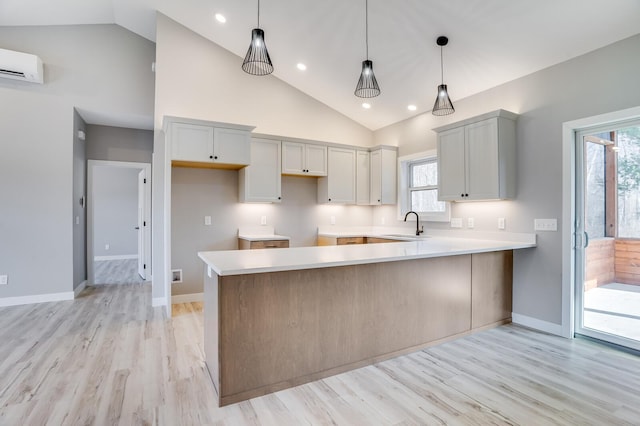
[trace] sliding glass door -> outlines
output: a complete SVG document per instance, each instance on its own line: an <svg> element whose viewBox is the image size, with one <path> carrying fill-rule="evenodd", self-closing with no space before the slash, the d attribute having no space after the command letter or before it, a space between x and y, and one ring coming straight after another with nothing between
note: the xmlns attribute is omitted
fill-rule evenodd
<svg viewBox="0 0 640 426"><path fill-rule="evenodd" d="M640 122L625 122L604 127L583 130L576 135L576 222L575 226L576 266L576 333L640 350Z"/></svg>

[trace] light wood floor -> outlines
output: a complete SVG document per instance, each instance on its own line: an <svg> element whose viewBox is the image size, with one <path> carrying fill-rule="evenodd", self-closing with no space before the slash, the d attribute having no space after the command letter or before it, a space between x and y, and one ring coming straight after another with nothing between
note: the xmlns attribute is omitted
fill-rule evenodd
<svg viewBox="0 0 640 426"><path fill-rule="evenodd" d="M144 282L138 273L138 259L122 259L120 260L114 260L94 261L94 280L96 284L136 284Z"/></svg>
<svg viewBox="0 0 640 426"><path fill-rule="evenodd" d="M147 425L258 425L437 425L640 425L640 358L584 340L568 340L534 332L515 326L501 327L344 374L223 408L215 407L213 389L203 363L201 306L197 304L174 305L174 319L166 320L160 308L150 307L150 284L90 287L75 301L0 308L0 425Z"/></svg>

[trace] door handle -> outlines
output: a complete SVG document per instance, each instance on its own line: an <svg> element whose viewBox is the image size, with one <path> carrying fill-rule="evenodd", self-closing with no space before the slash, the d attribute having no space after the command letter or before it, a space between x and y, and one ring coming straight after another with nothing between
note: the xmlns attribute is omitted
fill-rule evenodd
<svg viewBox="0 0 640 426"><path fill-rule="evenodd" d="M587 248L589 245L589 237L587 232L585 230L584 235L584 248Z"/></svg>
<svg viewBox="0 0 640 426"><path fill-rule="evenodd" d="M138 230L139 230L139 227L137 226L133 229Z"/></svg>

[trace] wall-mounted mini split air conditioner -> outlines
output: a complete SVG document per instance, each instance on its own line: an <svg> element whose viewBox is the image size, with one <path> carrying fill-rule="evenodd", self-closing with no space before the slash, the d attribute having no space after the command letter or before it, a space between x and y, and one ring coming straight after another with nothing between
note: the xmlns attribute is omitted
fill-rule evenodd
<svg viewBox="0 0 640 426"><path fill-rule="evenodd" d="M8 50L4 49L0 49L0 77L42 84L44 80L43 77L43 65L42 61L38 56L31 54Z"/></svg>

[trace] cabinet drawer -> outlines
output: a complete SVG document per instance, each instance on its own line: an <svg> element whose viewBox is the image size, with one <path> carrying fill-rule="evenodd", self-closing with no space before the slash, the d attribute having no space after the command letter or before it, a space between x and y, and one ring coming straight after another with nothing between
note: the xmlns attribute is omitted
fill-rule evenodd
<svg viewBox="0 0 640 426"><path fill-rule="evenodd" d="M364 237L340 237L338 238L337 239L337 245L362 244L364 243Z"/></svg>
<svg viewBox="0 0 640 426"><path fill-rule="evenodd" d="M254 249L275 248L289 248L289 240L266 240L264 241L251 241L249 249Z"/></svg>

